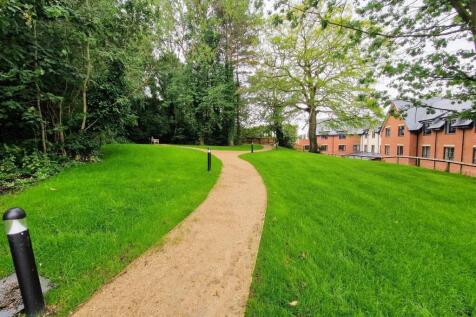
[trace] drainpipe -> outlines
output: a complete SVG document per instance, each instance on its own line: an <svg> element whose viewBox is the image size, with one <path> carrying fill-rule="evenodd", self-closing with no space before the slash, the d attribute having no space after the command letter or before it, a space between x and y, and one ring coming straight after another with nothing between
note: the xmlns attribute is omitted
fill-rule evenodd
<svg viewBox="0 0 476 317"><path fill-rule="evenodd" d="M420 156L418 155L419 145L419 134L417 130L416 137L416 157ZM416 163L414 164L419 166L418 161L418 157L415 162Z"/></svg>
<svg viewBox="0 0 476 317"><path fill-rule="evenodd" d="M465 133L466 129L463 128L462 142L461 145L461 160L459 161L463 162L464 154L463 156L464 151L464 147ZM462 174L463 165L461 163L460 166L460 174Z"/></svg>
<svg viewBox="0 0 476 317"><path fill-rule="evenodd" d="M334 140L335 136L331 136L332 140L332 153L330 154L334 154Z"/></svg>
<svg viewBox="0 0 476 317"><path fill-rule="evenodd" d="M438 131L436 129L435 131L435 135L434 150L434 159L438 159L437 158L437 154L436 149L437 151L437 135ZM433 161L434 163L434 171L436 168L436 162L435 160Z"/></svg>

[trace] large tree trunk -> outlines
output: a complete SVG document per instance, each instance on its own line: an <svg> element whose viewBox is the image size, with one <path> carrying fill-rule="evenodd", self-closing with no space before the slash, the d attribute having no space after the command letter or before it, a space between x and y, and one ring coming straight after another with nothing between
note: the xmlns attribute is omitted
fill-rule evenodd
<svg viewBox="0 0 476 317"><path fill-rule="evenodd" d="M45 120L44 122L41 106L41 91L38 83L39 79L37 78L35 79L36 99L36 105L40 122L41 135L42 145L42 149L44 153L47 153L47 142L46 129ZM38 48L37 33L36 20L33 21L34 40L35 48L34 52L35 62L35 70L38 69Z"/></svg>
<svg viewBox="0 0 476 317"><path fill-rule="evenodd" d="M235 134L233 130L232 129L229 133L228 131L228 142L227 140L228 146L234 146L235 144L234 142Z"/></svg>
<svg viewBox="0 0 476 317"><path fill-rule="evenodd" d="M47 153L47 149L46 128L42 113L41 104L40 97L41 99L41 93L39 87L39 86L36 82L35 87L36 85L36 104L39 117L40 121L41 136L42 144L42 149L44 153Z"/></svg>
<svg viewBox="0 0 476 317"><path fill-rule="evenodd" d="M236 111L236 135L235 133L236 144L239 145L241 144L241 131L240 114L240 105L238 105ZM239 99L239 94L238 97Z"/></svg>
<svg viewBox="0 0 476 317"><path fill-rule="evenodd" d="M64 134L63 119L63 101L61 101L59 105L59 116L58 131L58 135L60 143L62 155L66 157L66 153L64 145L65 138Z"/></svg>
<svg viewBox="0 0 476 317"><path fill-rule="evenodd" d="M81 126L81 132L83 132L86 128L86 123L88 111L87 96L87 91L92 69L90 53L90 35L88 31L86 42L85 53L86 71L85 78L83 82L82 92L83 112L83 116ZM87 1L85 2L89 15L90 9L89 4L89 0L85 0Z"/></svg>
<svg viewBox="0 0 476 317"><path fill-rule="evenodd" d="M89 39L88 37L86 44L86 57L85 55L86 63L86 74L85 78L83 82L82 92L83 112L83 116L81 126L81 131L84 131L86 128L86 123L88 110L87 97L87 92L89 81L91 70L90 49Z"/></svg>
<svg viewBox="0 0 476 317"><path fill-rule="evenodd" d="M236 144L239 145L241 144L241 124L240 120L241 112L241 96L239 92L240 86L240 84L237 70L235 70L236 74L236 87L237 91L236 98L236 120L235 124L236 128L236 132L235 136Z"/></svg>
<svg viewBox="0 0 476 317"><path fill-rule="evenodd" d="M317 141L316 132L317 124L316 111L313 107L309 109L309 113L308 126L309 126L308 135L310 141L310 145L309 152L317 153L318 151Z"/></svg>

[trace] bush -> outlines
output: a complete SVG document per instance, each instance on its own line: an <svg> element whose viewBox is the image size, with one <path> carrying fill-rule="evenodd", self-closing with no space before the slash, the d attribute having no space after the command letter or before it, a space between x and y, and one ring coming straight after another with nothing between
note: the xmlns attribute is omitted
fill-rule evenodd
<svg viewBox="0 0 476 317"><path fill-rule="evenodd" d="M82 134L73 134L66 138L65 143L65 149L70 156L74 159L78 161L95 161L99 153L101 143L99 138L89 134L84 133Z"/></svg>
<svg viewBox="0 0 476 317"><path fill-rule="evenodd" d="M0 194L10 191L20 189L39 180L44 179L59 172L64 164L61 164L63 160L55 158L39 152L35 152L27 154L22 148L14 146L9 146L5 145L0 151Z"/></svg>

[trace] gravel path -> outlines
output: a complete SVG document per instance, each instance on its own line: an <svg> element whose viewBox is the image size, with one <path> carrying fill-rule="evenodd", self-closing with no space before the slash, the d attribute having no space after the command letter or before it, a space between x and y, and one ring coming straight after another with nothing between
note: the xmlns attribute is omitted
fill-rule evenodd
<svg viewBox="0 0 476 317"><path fill-rule="evenodd" d="M243 316L249 291L263 224L267 200L266 189L260 176L252 165L237 157L244 152L224 151L213 151L223 164L221 175L205 201L189 216L166 236L165 243L159 248L150 250L129 265L126 270L108 284L104 286L72 315L76 316L201 316Z"/></svg>

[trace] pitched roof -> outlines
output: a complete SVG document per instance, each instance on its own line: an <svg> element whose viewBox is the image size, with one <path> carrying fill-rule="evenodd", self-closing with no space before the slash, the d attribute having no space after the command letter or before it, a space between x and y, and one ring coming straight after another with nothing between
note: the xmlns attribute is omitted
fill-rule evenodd
<svg viewBox="0 0 476 317"><path fill-rule="evenodd" d="M406 101L400 100L396 100L392 101L398 111L404 114L406 127L411 131L416 131L422 128L423 122L429 122L430 124L429 129L436 129L441 128L440 122L442 118L445 118L451 115L455 112L460 112L471 108L471 102L460 102L453 100L437 97L435 97L421 102L425 105L423 106L412 106L412 104ZM472 120L465 120L464 122L460 122L461 126L471 125Z"/></svg>
<svg viewBox="0 0 476 317"><path fill-rule="evenodd" d="M439 129L443 127L445 123L445 121L440 119L436 119L438 120L434 120L428 127L428 129Z"/></svg>
<svg viewBox="0 0 476 317"><path fill-rule="evenodd" d="M331 127L328 120L318 120L318 122L317 127L318 125L317 135L328 135L330 136L342 134L353 135L361 135L365 133L366 133L367 129L359 128L347 127L343 126L343 127L336 129L338 128Z"/></svg>

